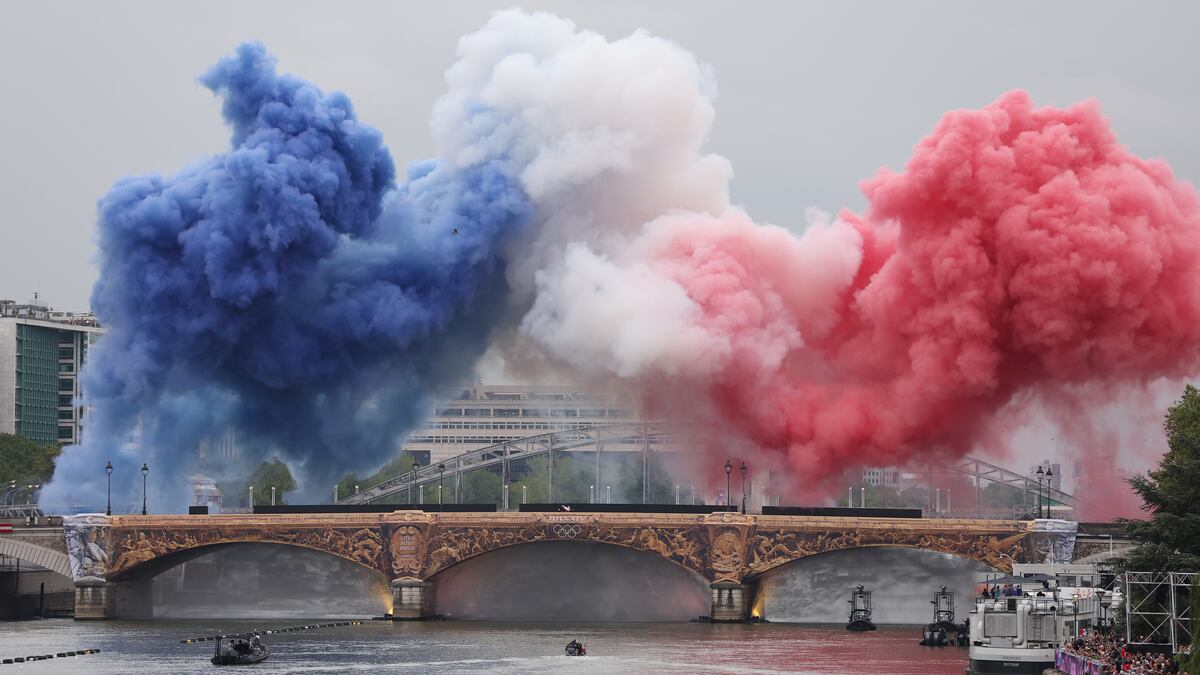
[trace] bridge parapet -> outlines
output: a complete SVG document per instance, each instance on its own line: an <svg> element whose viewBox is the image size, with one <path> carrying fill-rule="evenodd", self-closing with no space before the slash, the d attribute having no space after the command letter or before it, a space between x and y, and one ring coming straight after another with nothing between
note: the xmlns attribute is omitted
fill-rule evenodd
<svg viewBox="0 0 1200 675"><path fill-rule="evenodd" d="M830 551L877 546L901 546L957 555L1009 572L1013 562L1069 561L1075 524L1060 521L930 520L917 519L747 515L727 512L709 514L516 512L485 513L398 511L387 513L362 513L182 516L76 516L65 519L65 536L77 589L77 617L107 617L114 611L110 588L115 584L133 584L213 547L244 543L272 543L303 547L335 555L391 579L396 613L415 618L429 614L436 575L459 563L501 548L550 541L581 541L620 546L656 555L707 580L714 589L714 618L744 618L748 589L763 574L790 561Z"/></svg>

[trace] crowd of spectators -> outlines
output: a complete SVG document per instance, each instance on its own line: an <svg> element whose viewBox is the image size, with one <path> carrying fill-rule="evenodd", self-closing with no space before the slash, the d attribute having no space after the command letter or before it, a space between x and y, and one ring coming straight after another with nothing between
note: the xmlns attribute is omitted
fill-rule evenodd
<svg viewBox="0 0 1200 675"><path fill-rule="evenodd" d="M1166 654L1131 651L1123 641L1113 634L1090 629L1064 645L1064 650L1070 653L1100 662L1114 673L1129 673L1133 675L1153 675L1188 674L1178 668L1178 664L1171 656Z"/></svg>

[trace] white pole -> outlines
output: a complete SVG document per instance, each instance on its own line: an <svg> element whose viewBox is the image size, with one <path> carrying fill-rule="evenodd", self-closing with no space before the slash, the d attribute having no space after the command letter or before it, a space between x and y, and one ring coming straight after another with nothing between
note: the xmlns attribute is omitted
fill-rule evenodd
<svg viewBox="0 0 1200 675"><path fill-rule="evenodd" d="M423 491L424 485L422 484L418 486L419 493L418 496L418 503L423 504L424 502Z"/></svg>
<svg viewBox="0 0 1200 675"><path fill-rule="evenodd" d="M675 489L675 504L678 505L680 504L680 486L676 484Z"/></svg>
<svg viewBox="0 0 1200 675"><path fill-rule="evenodd" d="M502 487L503 509L506 512L509 508L509 503L508 499L509 491L509 486L505 483Z"/></svg>
<svg viewBox="0 0 1200 675"><path fill-rule="evenodd" d="M852 508L853 506L853 488L851 485L848 489L848 506Z"/></svg>
<svg viewBox="0 0 1200 675"><path fill-rule="evenodd" d="M273 485L271 488L271 504L272 506L276 505L276 489Z"/></svg>
<svg viewBox="0 0 1200 675"><path fill-rule="evenodd" d="M606 486L606 503L612 504L611 503L611 486Z"/></svg>
<svg viewBox="0 0 1200 675"><path fill-rule="evenodd" d="M527 487L524 485L522 485L522 504L528 503L527 502Z"/></svg>
<svg viewBox="0 0 1200 675"><path fill-rule="evenodd" d="M253 512L253 493L254 487L251 485L249 488L249 503L250 511Z"/></svg>
<svg viewBox="0 0 1200 675"><path fill-rule="evenodd" d="M860 487L860 508L865 508L865 487Z"/></svg>
<svg viewBox="0 0 1200 675"><path fill-rule="evenodd" d="M595 485L589 485L589 503L595 503Z"/></svg>
<svg viewBox="0 0 1200 675"><path fill-rule="evenodd" d="M950 491L948 488L946 491L946 511L948 514L951 510L951 500Z"/></svg>
<svg viewBox="0 0 1200 675"><path fill-rule="evenodd" d="M694 485L692 485L691 487L690 485L691 500L691 504L695 506L695 492ZM1110 536L1110 540L1111 542L1111 538Z"/></svg>
<svg viewBox="0 0 1200 675"><path fill-rule="evenodd" d="M338 485L335 484L333 488L333 502L336 504L338 500Z"/></svg>
<svg viewBox="0 0 1200 675"><path fill-rule="evenodd" d="M935 491L935 512L941 512L941 491L938 487Z"/></svg>

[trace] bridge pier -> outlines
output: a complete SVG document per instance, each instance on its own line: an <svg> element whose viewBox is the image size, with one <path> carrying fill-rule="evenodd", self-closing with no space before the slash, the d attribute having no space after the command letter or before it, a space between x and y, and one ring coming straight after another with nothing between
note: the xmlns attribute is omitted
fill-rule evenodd
<svg viewBox="0 0 1200 675"><path fill-rule="evenodd" d="M112 617L115 600L115 592L114 585L102 580L81 580L76 582L75 591L75 598L74 619L77 621L106 619Z"/></svg>
<svg viewBox="0 0 1200 675"><path fill-rule="evenodd" d="M710 583L712 594L711 601L710 620L715 623L744 622L748 616L750 586L729 581Z"/></svg>
<svg viewBox="0 0 1200 675"><path fill-rule="evenodd" d="M433 583L414 577L403 577L392 580L391 584L393 601L392 614L394 619L419 620L432 617Z"/></svg>

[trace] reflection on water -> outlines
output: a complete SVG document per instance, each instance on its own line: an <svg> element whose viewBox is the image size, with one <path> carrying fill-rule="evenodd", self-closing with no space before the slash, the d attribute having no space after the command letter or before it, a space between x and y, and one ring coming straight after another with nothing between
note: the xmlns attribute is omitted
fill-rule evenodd
<svg viewBox="0 0 1200 675"><path fill-rule="evenodd" d="M494 551L459 564L434 577L436 613L459 619L632 621L685 621L710 613L709 586L703 578L656 555L594 542L557 541L528 544Z"/></svg>
<svg viewBox="0 0 1200 675"><path fill-rule="evenodd" d="M962 620L970 609L975 584L990 569L980 563L956 556L923 550L894 547L877 547L830 552L802 559L768 572L760 582L759 612L772 621L830 623L847 621L849 593L859 583L873 592L874 619L875 623L916 624L932 622L932 597L941 585L955 592L957 619Z"/></svg>
<svg viewBox="0 0 1200 675"><path fill-rule="evenodd" d="M317 630L269 636L272 658L253 668L254 673L617 673L882 673L935 675L962 674L966 659L965 649L918 647L919 627L885 627L873 633L849 633L840 626L668 624L524 623L464 622L387 623L370 621L355 627ZM215 621L92 622L52 621L3 624L0 657L47 653L88 647L102 649L102 654L61 661L57 659L22 666L22 673L158 673L213 672L208 662L212 643L178 644L180 638L214 632L234 632L278 626L279 622ZM589 657L564 657L563 646L574 637L588 644Z"/></svg>
<svg viewBox="0 0 1200 675"><path fill-rule="evenodd" d="M193 618L216 617L254 618L321 616L381 616L390 607L390 590L383 576L341 558L304 548L273 544L246 543L220 548L166 571L153 579L153 616L168 618Z"/></svg>

